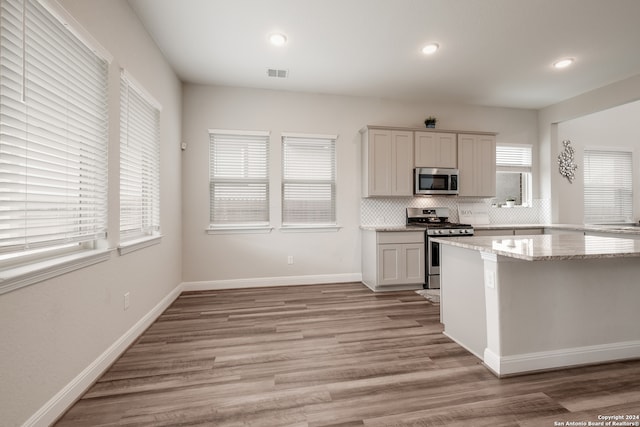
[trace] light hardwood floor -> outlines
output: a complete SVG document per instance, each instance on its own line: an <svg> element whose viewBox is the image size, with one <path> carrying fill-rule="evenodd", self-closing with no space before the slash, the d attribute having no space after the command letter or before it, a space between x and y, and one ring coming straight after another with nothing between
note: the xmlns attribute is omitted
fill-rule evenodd
<svg viewBox="0 0 640 427"><path fill-rule="evenodd" d="M496 378L473 356L443 335L437 307L413 292L373 293L360 283L184 293L55 425L62 426L294 426L298 427L409 426L552 426L571 421L597 422L599 415L640 415L640 361L623 362L502 379Z"/></svg>

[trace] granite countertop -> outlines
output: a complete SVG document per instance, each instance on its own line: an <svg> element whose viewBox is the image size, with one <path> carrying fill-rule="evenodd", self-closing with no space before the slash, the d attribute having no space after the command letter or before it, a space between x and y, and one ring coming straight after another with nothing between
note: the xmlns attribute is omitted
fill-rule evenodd
<svg viewBox="0 0 640 427"><path fill-rule="evenodd" d="M473 225L474 229L479 230L500 230L523 229L540 228L562 230L597 232L625 235L640 235L640 226L636 225L598 225L576 224L539 224L491 224ZM423 231L424 227L417 226L395 225L361 225L360 228L364 230L383 232L391 231L395 232L412 231Z"/></svg>
<svg viewBox="0 0 640 427"><path fill-rule="evenodd" d="M502 236L485 236L435 238L431 239L439 243L529 261L556 260L589 259L612 258L640 257L640 240L615 237L587 236L576 234L552 234L550 235Z"/></svg>
<svg viewBox="0 0 640 427"><path fill-rule="evenodd" d="M424 232L425 227L417 226L395 225L362 225L359 227L363 230L375 231L380 232L401 232L420 231Z"/></svg>

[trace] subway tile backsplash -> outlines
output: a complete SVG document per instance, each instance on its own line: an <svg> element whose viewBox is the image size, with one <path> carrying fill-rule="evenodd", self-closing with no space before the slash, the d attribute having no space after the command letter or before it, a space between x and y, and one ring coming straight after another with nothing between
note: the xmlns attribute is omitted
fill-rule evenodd
<svg viewBox="0 0 640 427"><path fill-rule="evenodd" d="M549 223L551 216L550 202L545 199L534 199L532 207L495 208L490 206L494 199L489 198L485 199L458 197L391 197L387 198L361 198L360 213L360 223L364 226L383 226L404 225L406 221L406 207L447 207L450 211L450 221L458 222L458 203L482 203L487 204L490 224L530 224Z"/></svg>

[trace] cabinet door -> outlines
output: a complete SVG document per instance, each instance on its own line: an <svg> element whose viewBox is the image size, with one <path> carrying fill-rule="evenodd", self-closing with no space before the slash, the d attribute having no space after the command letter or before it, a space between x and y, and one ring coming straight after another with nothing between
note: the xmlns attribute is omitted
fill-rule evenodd
<svg viewBox="0 0 640 427"><path fill-rule="evenodd" d="M415 132L415 152L414 167L432 167L457 168L458 163L457 154L457 137L455 133L419 132Z"/></svg>
<svg viewBox="0 0 640 427"><path fill-rule="evenodd" d="M378 245L378 286L400 284L402 283L401 274L402 268L401 266L402 244L384 244L382 245Z"/></svg>
<svg viewBox="0 0 640 427"><path fill-rule="evenodd" d="M420 243L412 243L408 244L378 244L378 286L393 285L420 284L424 283L424 244Z"/></svg>
<svg viewBox="0 0 640 427"><path fill-rule="evenodd" d="M458 134L458 141L459 196L482 197L494 197L496 190L496 171L495 136L491 135Z"/></svg>
<svg viewBox="0 0 640 427"><path fill-rule="evenodd" d="M478 187L476 191L476 195L482 197L495 197L496 193L496 145L495 136L491 135L481 135L476 138L477 153L476 154L476 175Z"/></svg>
<svg viewBox="0 0 640 427"><path fill-rule="evenodd" d="M391 195L392 191L392 146L391 131L383 130L370 130L368 136L368 164L366 165L368 173L368 196L384 196Z"/></svg>
<svg viewBox="0 0 640 427"><path fill-rule="evenodd" d="M405 262L403 266L405 267L404 274L402 278L406 284L420 283L420 284L424 283L425 278L424 271L425 260L424 253L424 244L420 243L421 244L404 244L402 248Z"/></svg>
<svg viewBox="0 0 640 427"><path fill-rule="evenodd" d="M391 152L392 166L391 174L392 184L392 191L389 195L398 196L413 196L413 153L414 149L413 132L407 131L391 131L392 148Z"/></svg>

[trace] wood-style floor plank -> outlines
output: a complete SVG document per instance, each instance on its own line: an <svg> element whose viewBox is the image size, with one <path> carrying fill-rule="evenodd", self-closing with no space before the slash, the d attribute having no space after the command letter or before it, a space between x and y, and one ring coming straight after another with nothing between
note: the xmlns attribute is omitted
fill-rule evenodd
<svg viewBox="0 0 640 427"><path fill-rule="evenodd" d="M280 426L303 427L458 426L550 426L557 422L598 421L598 414L640 414L640 361L630 361L547 372L498 380L478 359L443 335L437 307L411 291L376 294L359 283L346 284L192 292L182 294L55 425L62 426L180 426L259 427Z"/></svg>

